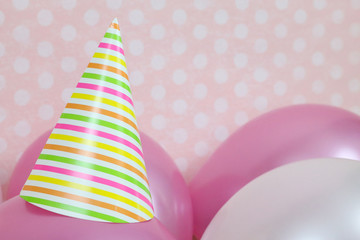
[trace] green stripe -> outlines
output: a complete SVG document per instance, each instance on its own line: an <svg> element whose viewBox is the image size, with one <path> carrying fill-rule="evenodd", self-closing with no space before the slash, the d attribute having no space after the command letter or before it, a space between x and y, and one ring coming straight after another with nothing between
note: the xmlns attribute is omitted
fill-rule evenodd
<svg viewBox="0 0 360 240"><path fill-rule="evenodd" d="M69 164L76 165L74 166L79 166L90 169L105 173L111 175L118 177L134 184L145 191L150 197L150 193L146 186L145 186L139 181L132 177L125 174L109 168L94 164L69 158L54 155L48 154L40 154L39 159L47 160Z"/></svg>
<svg viewBox="0 0 360 240"><path fill-rule="evenodd" d="M52 207L69 211L97 218L103 220L111 222L122 223L129 223L126 221L118 218L105 214L86 209L73 206L67 204L63 204L58 202L48 200L34 197L26 196L20 196L26 201L32 203L39 204Z"/></svg>
<svg viewBox="0 0 360 240"><path fill-rule="evenodd" d="M98 80L102 80L108 82L122 87L128 91L130 94L131 92L130 87L125 83L121 81L114 78L108 77L109 76L102 75L91 73L84 72L84 75L83 73L82 78L86 78Z"/></svg>
<svg viewBox="0 0 360 240"><path fill-rule="evenodd" d="M110 33L106 33L104 36L105 38L109 38L120 42L121 44L122 42L122 40L120 36L119 35Z"/></svg>
<svg viewBox="0 0 360 240"><path fill-rule="evenodd" d="M92 118L76 114L63 113L60 117L61 118L65 119L69 119L81 121L95 124L113 129L121 132L127 135L132 138L140 144L141 144L140 140L139 139L133 132L126 128L120 126L116 124L106 121L100 119Z"/></svg>

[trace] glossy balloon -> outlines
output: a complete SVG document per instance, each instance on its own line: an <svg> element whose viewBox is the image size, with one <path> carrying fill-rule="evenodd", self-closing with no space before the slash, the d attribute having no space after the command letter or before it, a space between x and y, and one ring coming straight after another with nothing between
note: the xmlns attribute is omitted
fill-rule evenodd
<svg viewBox="0 0 360 240"><path fill-rule="evenodd" d="M194 216L194 231L197 236L201 236L206 227L216 213L229 198L246 184L256 177L274 168L284 164L304 159L324 157L335 157L355 159L360 160L360 118L356 115L347 111L334 107L318 105L297 105L276 110L263 115L248 123L238 130L226 141L219 148L194 178L190 184L190 190L193 202Z"/></svg>
<svg viewBox="0 0 360 240"><path fill-rule="evenodd" d="M160 239L162 240L175 239L159 221L155 218L146 222L126 224L104 223L68 217L47 211L26 202L18 196L17 196L0 205L0 235L1 239L23 240L23 239L32 240L43 240L47 239L58 240L70 239L85 240L114 240L121 239L144 240L142 239L156 240Z"/></svg>
<svg viewBox="0 0 360 240"><path fill-rule="evenodd" d="M315 159L290 164L276 169L257 178L235 194L219 211L209 225L201 240L233 239L272 240L286 240L290 239L303 240L329 240L360 239L360 163L357 161L341 159Z"/></svg>
<svg viewBox="0 0 360 240"><path fill-rule="evenodd" d="M155 211L155 215L159 220L168 230L172 234L179 240L192 239L192 230L193 222L191 201L187 185L175 164L166 152L155 142L149 137L141 132L141 138L147 172ZM29 146L20 159L10 180L8 191L8 198L18 195L37 159L51 132L52 131L48 131L37 139L33 144Z"/></svg>

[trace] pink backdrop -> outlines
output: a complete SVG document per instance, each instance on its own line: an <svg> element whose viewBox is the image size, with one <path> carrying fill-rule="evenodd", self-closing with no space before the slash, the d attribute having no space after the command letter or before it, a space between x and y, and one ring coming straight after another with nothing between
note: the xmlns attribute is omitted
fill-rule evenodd
<svg viewBox="0 0 360 240"><path fill-rule="evenodd" d="M302 103L318 103L336 105L360 114L360 0L336 0L293 1L288 0L250 1L245 0L219 1L212 0L174 1L167 0L135 1L108 0L104 1L82 1L78 0L48 1L13 0L0 3L0 183L5 185L19 156L34 139L54 125L66 102L113 17L118 17L125 47L125 51L140 129L156 139L174 159L187 180L193 176L213 151L237 128L260 114L278 107Z"/></svg>

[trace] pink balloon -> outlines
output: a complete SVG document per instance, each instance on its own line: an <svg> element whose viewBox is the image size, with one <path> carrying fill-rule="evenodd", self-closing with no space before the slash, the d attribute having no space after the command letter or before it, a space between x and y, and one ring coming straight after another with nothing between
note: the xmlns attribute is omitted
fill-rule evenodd
<svg viewBox="0 0 360 240"><path fill-rule="evenodd" d="M299 105L279 109L263 115L245 125L233 134L228 140L223 143L193 179L189 185L192 198L194 213L194 231L196 236L200 237L213 217L229 198L245 185L258 176L283 164L305 159L334 157L360 160L360 117L343 109L320 105Z"/></svg>
<svg viewBox="0 0 360 240"><path fill-rule="evenodd" d="M179 240L192 239L193 222L191 201L189 192L187 185L175 164L169 156L156 142L146 135L141 132L141 138L145 162L147 170L150 189L152 195L155 212L155 216L168 230L172 234ZM33 143L29 146L21 157L10 180L8 191L8 198L18 195L37 159L51 132L52 131L48 131L41 136Z"/></svg>
<svg viewBox="0 0 360 240"><path fill-rule="evenodd" d="M58 240L70 239L83 240L110 240L121 239L144 240L144 239L155 240L161 239L162 240L175 239L156 218L146 222L126 224L104 223L68 217L50 212L26 202L18 196L17 196L0 205L0 235L1 239L23 240L23 239L34 240L43 240L47 239Z"/></svg>

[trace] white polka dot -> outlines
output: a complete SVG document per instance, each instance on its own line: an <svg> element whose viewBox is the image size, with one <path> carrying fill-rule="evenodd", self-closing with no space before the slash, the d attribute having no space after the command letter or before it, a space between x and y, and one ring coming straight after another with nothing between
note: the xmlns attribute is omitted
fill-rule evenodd
<svg viewBox="0 0 360 240"><path fill-rule="evenodd" d="M38 110L38 114L39 118L41 118L43 120L48 120L52 119L52 118L54 114L54 110L52 105L48 104L44 104L40 106Z"/></svg>
<svg viewBox="0 0 360 240"><path fill-rule="evenodd" d="M182 9L178 9L174 11L172 18L174 23L178 25L182 25L186 22L187 16L186 12Z"/></svg>
<svg viewBox="0 0 360 240"><path fill-rule="evenodd" d="M277 24L275 27L274 32L276 37L278 38L282 38L286 37L287 33L287 29L286 25L282 24Z"/></svg>
<svg viewBox="0 0 360 240"><path fill-rule="evenodd" d="M247 95L248 91L248 87L246 83L244 82L238 82L235 86L234 91L236 95L236 96L241 97L245 97Z"/></svg>
<svg viewBox="0 0 360 240"><path fill-rule="evenodd" d="M0 91L5 88L6 84L6 80L4 76L2 75L0 75Z"/></svg>
<svg viewBox="0 0 360 240"><path fill-rule="evenodd" d="M117 10L121 8L123 0L106 0L107 8L108 8L112 10Z"/></svg>
<svg viewBox="0 0 360 240"><path fill-rule="evenodd" d="M172 78L174 83L178 85L181 85L185 83L186 81L187 76L184 70L180 69L178 69L174 71L173 74Z"/></svg>
<svg viewBox="0 0 360 240"><path fill-rule="evenodd" d="M77 60L75 58L71 57L63 57L61 63L61 67L64 72L69 73L74 72L76 70L77 66Z"/></svg>
<svg viewBox="0 0 360 240"><path fill-rule="evenodd" d="M16 105L20 106L24 106L28 104L29 101L31 96L30 97L30 93L26 90L22 89L20 89L16 91L14 95L14 100L16 104Z"/></svg>
<svg viewBox="0 0 360 240"><path fill-rule="evenodd" d="M301 80L305 78L305 74L306 74L305 68L301 66L298 66L294 68L293 71L293 78L297 80Z"/></svg>
<svg viewBox="0 0 360 240"><path fill-rule="evenodd" d="M16 135L21 137L25 137L29 135L31 131L31 126L27 120L23 120L19 121L15 124L14 129L13 129Z"/></svg>
<svg viewBox="0 0 360 240"><path fill-rule="evenodd" d="M351 0L351 4L352 8L357 10L360 9L360 0Z"/></svg>
<svg viewBox="0 0 360 240"><path fill-rule="evenodd" d="M53 75L51 73L47 72L44 72L40 74L38 78L38 84L41 89L50 89L52 87L54 80Z"/></svg>
<svg viewBox="0 0 360 240"><path fill-rule="evenodd" d="M144 80L144 76L142 72L137 70L133 70L135 71L130 72L130 81L131 85L135 86L139 86L143 84Z"/></svg>
<svg viewBox="0 0 360 240"><path fill-rule="evenodd" d="M187 159L183 157L179 157L175 159L175 163L177 166L180 172L184 173L187 172L188 166L189 165Z"/></svg>
<svg viewBox="0 0 360 240"><path fill-rule="evenodd" d="M229 134L229 133L228 129L224 126L220 125L215 128L214 133L215 139L221 142L222 142L228 138Z"/></svg>
<svg viewBox="0 0 360 240"><path fill-rule="evenodd" d="M195 38L200 40L205 38L207 34L207 27L203 25L196 25L193 31L193 34Z"/></svg>
<svg viewBox="0 0 360 240"><path fill-rule="evenodd" d="M273 90L275 94L275 95L279 96L283 96L286 92L287 90L287 86L286 82L282 81L277 81L274 85Z"/></svg>
<svg viewBox="0 0 360 240"><path fill-rule="evenodd" d="M313 3L315 9L320 10L324 9L325 8L327 4L326 0L314 0Z"/></svg>
<svg viewBox="0 0 360 240"><path fill-rule="evenodd" d="M194 121L193 119L195 127L200 128L205 128L208 123L208 116L205 114L201 112L199 113L197 113L194 117Z"/></svg>
<svg viewBox="0 0 360 240"><path fill-rule="evenodd" d="M359 79L353 79L349 81L348 86L349 91L352 92L356 93L359 92L360 88L360 83Z"/></svg>
<svg viewBox="0 0 360 240"><path fill-rule="evenodd" d="M199 157L202 157L207 155L209 151L209 148L206 142L202 141L201 141L197 143L196 142L194 149L195 154Z"/></svg>
<svg viewBox="0 0 360 240"><path fill-rule="evenodd" d="M249 0L235 0L236 4L236 7L241 10L244 10L248 8L249 4Z"/></svg>
<svg viewBox="0 0 360 240"><path fill-rule="evenodd" d="M39 11L37 15L37 20L39 24L43 26L47 26L51 25L51 24L53 20L53 16L51 11L46 9L43 9Z"/></svg>
<svg viewBox="0 0 360 240"><path fill-rule="evenodd" d="M84 50L87 56L92 57L95 52L97 48L98 44L97 42L93 40L90 40L86 42L84 46Z"/></svg>
<svg viewBox="0 0 360 240"><path fill-rule="evenodd" d="M4 138L0 138L0 153L2 153L6 151L7 147L7 143L5 139Z"/></svg>
<svg viewBox="0 0 360 240"><path fill-rule="evenodd" d="M21 43L28 44L30 39L30 32L29 28L23 25L20 25L15 28L14 29L12 33L13 37L17 42Z"/></svg>
<svg viewBox="0 0 360 240"><path fill-rule="evenodd" d="M248 33L248 28L246 24L237 24L234 30L234 34L236 38L243 39L245 39L247 37Z"/></svg>
<svg viewBox="0 0 360 240"><path fill-rule="evenodd" d="M330 76L334 79L340 79L342 75L343 71L341 66L337 65L333 66L332 66L330 70Z"/></svg>
<svg viewBox="0 0 360 240"><path fill-rule="evenodd" d="M350 26L349 31L351 35L352 36L356 38L360 37L360 23L352 23Z"/></svg>
<svg viewBox="0 0 360 240"><path fill-rule="evenodd" d="M268 71L266 69L262 68L256 68L253 74L254 79L258 82L264 82L268 77Z"/></svg>
<svg viewBox="0 0 360 240"><path fill-rule="evenodd" d="M204 99L206 97L207 93L207 88L205 84L199 83L201 84L196 84L194 88L194 97L198 99Z"/></svg>
<svg viewBox="0 0 360 240"><path fill-rule="evenodd" d="M288 6L288 0L276 0L276 5L277 9L281 10L285 10Z"/></svg>
<svg viewBox="0 0 360 240"><path fill-rule="evenodd" d="M152 118L152 122L151 123L153 128L157 130L161 130L165 128L167 124L167 119L162 115L156 115Z"/></svg>
<svg viewBox="0 0 360 240"><path fill-rule="evenodd" d="M6 50L3 44L1 42L0 45L0 57L3 57L5 54Z"/></svg>
<svg viewBox="0 0 360 240"><path fill-rule="evenodd" d="M173 133L173 138L174 142L178 143L180 144L185 143L188 138L188 131L187 133L186 129L180 128L176 129L175 129Z"/></svg>
<svg viewBox="0 0 360 240"><path fill-rule="evenodd" d="M223 9L221 9L216 11L214 17L215 23L221 25L225 24L228 20L229 17L227 11Z"/></svg>
<svg viewBox="0 0 360 240"><path fill-rule="evenodd" d="M172 45L172 49L175 54L180 55L184 53L186 51L187 45L184 39L180 39L180 38L174 41Z"/></svg>
<svg viewBox="0 0 360 240"><path fill-rule="evenodd" d="M44 57L48 57L52 55L53 53L53 47L51 43L46 41L38 43L37 47L37 51L39 55L39 56Z"/></svg>
<svg viewBox="0 0 360 240"><path fill-rule="evenodd" d="M281 67L285 66L285 65L287 62L287 58L285 54L280 52L278 53L277 53L274 55L273 62L277 67Z"/></svg>
<svg viewBox="0 0 360 240"><path fill-rule="evenodd" d="M29 1L27 0L12 0L12 3L14 7L18 10L24 10L28 7L29 3Z"/></svg>
<svg viewBox="0 0 360 240"><path fill-rule="evenodd" d="M246 54L244 53L239 53L235 55L234 59L234 63L237 68L243 68L247 65L248 61L248 58Z"/></svg>
<svg viewBox="0 0 360 240"><path fill-rule="evenodd" d="M205 54L198 54L194 56L193 61L193 65L198 69L204 69L202 68L206 67L207 63L207 58Z"/></svg>
<svg viewBox="0 0 360 240"><path fill-rule="evenodd" d="M0 25L2 25L5 21L5 16L1 10L0 12Z"/></svg>
<svg viewBox="0 0 360 240"><path fill-rule="evenodd" d="M348 61L349 59L350 64L354 65L358 65L360 62L360 52L358 51L353 51L351 52L350 52L348 56Z"/></svg>
<svg viewBox="0 0 360 240"><path fill-rule="evenodd" d="M165 98L166 93L166 89L161 85L157 85L153 86L151 91L151 95L153 99L159 101L163 100L164 96Z"/></svg>
<svg viewBox="0 0 360 240"><path fill-rule="evenodd" d="M70 41L74 40L77 34L77 32L74 26L70 25L68 25L64 26L61 30L61 35L62 39L66 41Z"/></svg>
<svg viewBox="0 0 360 240"><path fill-rule="evenodd" d="M165 28L160 24L156 24L158 25L154 25L151 29L151 38L157 40L163 39L165 35Z"/></svg>
<svg viewBox="0 0 360 240"><path fill-rule="evenodd" d="M135 114L137 117L142 116L145 110L145 108L143 102L139 101L134 101L134 106Z"/></svg>
<svg viewBox="0 0 360 240"><path fill-rule="evenodd" d="M138 9L130 11L129 16L130 23L133 25L139 25L143 23L144 17L143 12L141 10Z"/></svg>
<svg viewBox="0 0 360 240"><path fill-rule="evenodd" d="M324 57L322 53L320 52L315 52L312 56L312 61L313 65L318 66L323 65L324 61Z"/></svg>
<svg viewBox="0 0 360 240"><path fill-rule="evenodd" d="M67 10L71 10L71 9L75 8L75 7L77 3L77 1L75 0L62 0L62 4L63 8Z"/></svg>
<svg viewBox="0 0 360 240"><path fill-rule="evenodd" d="M325 32L325 26L322 24L317 24L313 26L312 32L313 36L319 38L323 36Z"/></svg>
<svg viewBox="0 0 360 240"><path fill-rule="evenodd" d="M303 38L297 38L293 43L293 47L294 51L299 52L303 52L306 46L306 42L305 41Z"/></svg>
<svg viewBox="0 0 360 240"><path fill-rule="evenodd" d="M257 97L256 97L253 104L254 106L257 110L262 111L266 109L268 105L268 101L266 97L264 96L259 96Z"/></svg>
<svg viewBox="0 0 360 240"><path fill-rule="evenodd" d="M223 113L227 111L228 107L228 103L226 99L224 98L219 98L215 100L214 104L214 108L217 113Z"/></svg>
<svg viewBox="0 0 360 240"><path fill-rule="evenodd" d="M302 95L297 95L295 96L294 96L292 101L294 105L295 104L305 104L306 102L306 98Z"/></svg>
<svg viewBox="0 0 360 240"><path fill-rule="evenodd" d="M335 93L331 95L331 104L334 106L341 106L343 102L343 98L341 94L337 93Z"/></svg>
<svg viewBox="0 0 360 240"><path fill-rule="evenodd" d="M226 40L224 39L217 39L215 42L214 47L215 51L217 54L221 54L225 53L228 47L228 44Z"/></svg>
<svg viewBox="0 0 360 240"><path fill-rule="evenodd" d="M151 60L151 64L152 68L156 70L160 70L164 68L166 63L165 60L164 56L160 55L154 55Z"/></svg>
<svg viewBox="0 0 360 240"><path fill-rule="evenodd" d="M98 12L94 9L90 9L86 11L83 17L83 19L87 25L91 26L95 26L99 21L99 17L100 17Z"/></svg>
<svg viewBox="0 0 360 240"><path fill-rule="evenodd" d="M239 126L244 125L248 120L248 115L247 113L243 111L240 111L236 113L235 116L235 123Z"/></svg>
<svg viewBox="0 0 360 240"><path fill-rule="evenodd" d="M62 92L61 97L64 102L68 102L68 101L70 98L74 90L73 88L65 88Z"/></svg>
<svg viewBox="0 0 360 240"><path fill-rule="evenodd" d="M7 116L7 113L5 109L6 108L0 107L0 123L4 121L5 120Z"/></svg>
<svg viewBox="0 0 360 240"><path fill-rule="evenodd" d="M194 0L194 5L197 9L202 10L206 9L208 7L209 3L209 1L207 0Z"/></svg>
<svg viewBox="0 0 360 240"><path fill-rule="evenodd" d="M332 50L337 51L338 51L342 50L343 46L343 42L341 38L335 38L333 39L332 39L330 44L332 49Z"/></svg>
<svg viewBox="0 0 360 240"><path fill-rule="evenodd" d="M172 108L175 114L180 115L181 115L185 114L187 109L187 105L186 101L182 99L177 99L179 100L175 100L172 105Z"/></svg>
<svg viewBox="0 0 360 240"><path fill-rule="evenodd" d="M144 49L144 45L142 41L140 40L132 40L129 45L129 49L131 54L135 56L138 56L143 54Z"/></svg>
<svg viewBox="0 0 360 240"><path fill-rule="evenodd" d="M226 82L228 78L228 74L226 69L216 69L215 71L214 78L217 83L221 84Z"/></svg>
<svg viewBox="0 0 360 240"><path fill-rule="evenodd" d="M324 82L320 80L317 80L313 82L312 85L312 91L316 94L320 94L324 91L325 87Z"/></svg>
<svg viewBox="0 0 360 240"><path fill-rule="evenodd" d="M24 73L28 72L29 68L30 68L30 64L28 59L23 57L17 57L13 63L13 67L16 73L20 74L24 74Z"/></svg>
<svg viewBox="0 0 360 240"><path fill-rule="evenodd" d="M156 10L160 10L164 8L166 4L166 0L151 0L151 4L152 8Z"/></svg>
<svg viewBox="0 0 360 240"><path fill-rule="evenodd" d="M344 18L344 14L343 10L337 9L339 10L335 10L332 14L332 21L336 24L338 24L342 23Z"/></svg>
<svg viewBox="0 0 360 240"><path fill-rule="evenodd" d="M257 24L263 24L267 22L268 18L268 14L266 10L262 9L258 10L257 10L255 14L255 20Z"/></svg>
<svg viewBox="0 0 360 240"><path fill-rule="evenodd" d="M255 41L254 48L255 52L259 53L263 53L267 50L268 46L268 44L266 40L264 39L258 39L256 40Z"/></svg>
<svg viewBox="0 0 360 240"><path fill-rule="evenodd" d="M296 23L301 24L305 23L305 22L307 18L307 13L302 9L300 9L296 11L294 15L294 19Z"/></svg>

